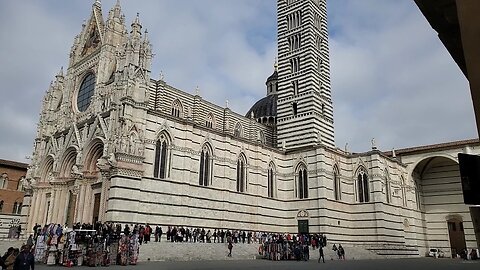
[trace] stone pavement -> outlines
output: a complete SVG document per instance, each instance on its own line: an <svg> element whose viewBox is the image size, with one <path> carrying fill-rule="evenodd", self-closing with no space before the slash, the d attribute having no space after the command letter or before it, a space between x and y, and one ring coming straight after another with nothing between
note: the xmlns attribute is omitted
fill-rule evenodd
<svg viewBox="0 0 480 270"><path fill-rule="evenodd" d="M25 240L19 239L21 240L13 239L0 239L0 253L3 257L3 255L7 250L10 247L18 248L20 249L23 244L26 243L26 238Z"/></svg>
<svg viewBox="0 0 480 270"><path fill-rule="evenodd" d="M328 261L324 264L311 260L307 262L254 260L206 261L199 262L195 261L171 262L173 261L161 262L142 262L134 266L112 266L108 267L109 270L155 270L159 269L166 270L222 270L226 269L233 270L263 270L270 269L281 270L300 269L304 270L323 269L348 270L387 270L417 270L415 269L423 270L476 270L480 269L480 261L474 262L470 261L466 262L458 259L446 259L418 258L416 259L394 259L364 260ZM38 270L50 270L65 269L65 267L55 266L38 265L34 268ZM85 270L95 268L87 267L75 267L74 269Z"/></svg>

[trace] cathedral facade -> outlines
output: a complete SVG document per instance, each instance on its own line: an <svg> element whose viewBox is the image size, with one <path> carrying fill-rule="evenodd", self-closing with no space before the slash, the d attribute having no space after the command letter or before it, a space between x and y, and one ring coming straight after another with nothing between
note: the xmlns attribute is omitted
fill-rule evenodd
<svg viewBox="0 0 480 270"><path fill-rule="evenodd" d="M128 29L119 3L112 8L104 21L100 0L94 2L90 18L74 40L67 70L59 72L45 95L33 151L32 162L27 174L27 195L24 204L28 231L36 224L52 223L67 224L106 221L125 224L147 223L151 225L194 226L215 229L242 229L258 231L326 233L332 241L384 250L392 246L411 255L420 254L430 247L453 248L449 225L454 222L464 230L463 245L470 247L477 246L473 210L461 203L461 188L455 151L477 151L478 141L471 141L443 146L385 152L379 151L373 141L371 151L358 154L335 148L330 80L326 0L278 0L278 61L271 76L266 80L266 96L260 100L244 115L202 99L199 93L189 94L166 83L163 78L151 78L152 49L147 33L143 31L138 15ZM430 177L438 177L434 169L449 167L448 176L439 180L447 181L451 188L429 186ZM456 149L446 154L444 149Z"/></svg>

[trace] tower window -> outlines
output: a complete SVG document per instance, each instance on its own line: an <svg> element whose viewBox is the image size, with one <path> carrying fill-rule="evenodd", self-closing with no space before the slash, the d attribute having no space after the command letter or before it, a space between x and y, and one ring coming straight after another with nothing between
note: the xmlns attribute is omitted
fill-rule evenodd
<svg viewBox="0 0 480 270"><path fill-rule="evenodd" d="M296 57L291 59L290 60L291 72L294 73L299 72L300 70L300 57Z"/></svg>
<svg viewBox="0 0 480 270"><path fill-rule="evenodd" d="M296 34L289 37L288 36L289 50L292 51L299 49L301 46L301 34Z"/></svg>
<svg viewBox="0 0 480 270"><path fill-rule="evenodd" d="M302 165L297 171L296 175L297 179L296 184L297 182L297 198L302 199L308 198L309 197L308 186L308 174L305 165Z"/></svg>
<svg viewBox="0 0 480 270"><path fill-rule="evenodd" d="M293 113L295 115L297 115L297 104L295 101L292 105Z"/></svg>

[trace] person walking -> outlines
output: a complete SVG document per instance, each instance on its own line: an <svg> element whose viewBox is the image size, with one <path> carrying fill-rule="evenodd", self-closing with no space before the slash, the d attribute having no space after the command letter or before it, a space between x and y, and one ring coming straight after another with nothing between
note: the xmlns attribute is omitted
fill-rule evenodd
<svg viewBox="0 0 480 270"><path fill-rule="evenodd" d="M18 270L34 270L34 257L30 251L31 250L24 245L22 248L21 252L16 258L14 262L14 266L13 269Z"/></svg>
<svg viewBox="0 0 480 270"><path fill-rule="evenodd" d="M231 240L229 241L228 242L228 248L229 252L227 256L230 257L232 257L232 254L233 244Z"/></svg>
<svg viewBox="0 0 480 270"><path fill-rule="evenodd" d="M339 259L341 259L345 260L345 253L344 249L341 244L339 244L338 249Z"/></svg>
<svg viewBox="0 0 480 270"><path fill-rule="evenodd" d="M319 256L318 263L320 263L321 258L324 264L325 262L323 247L321 244L319 247Z"/></svg>

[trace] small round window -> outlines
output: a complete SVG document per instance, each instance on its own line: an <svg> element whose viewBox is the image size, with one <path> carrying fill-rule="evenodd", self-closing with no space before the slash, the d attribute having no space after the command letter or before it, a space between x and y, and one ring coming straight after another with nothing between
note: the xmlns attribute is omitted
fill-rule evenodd
<svg viewBox="0 0 480 270"><path fill-rule="evenodd" d="M80 112L84 112L89 107L91 100L92 95L93 97L95 86L95 76L93 73L89 73L83 80L79 89L77 99L77 107Z"/></svg>

